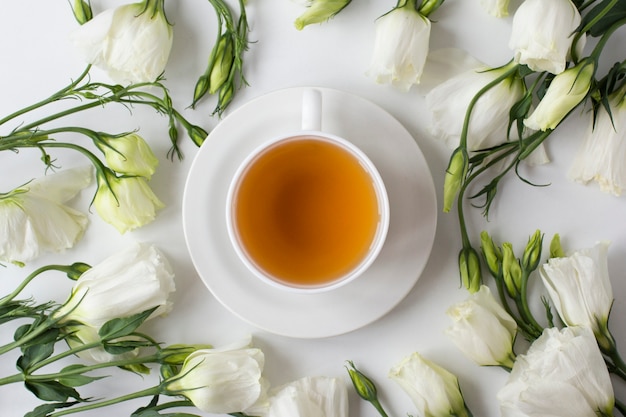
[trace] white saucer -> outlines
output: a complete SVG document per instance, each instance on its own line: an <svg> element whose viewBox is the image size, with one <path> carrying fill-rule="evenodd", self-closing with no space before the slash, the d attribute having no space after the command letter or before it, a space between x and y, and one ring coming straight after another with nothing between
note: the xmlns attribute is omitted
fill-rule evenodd
<svg viewBox="0 0 626 417"><path fill-rule="evenodd" d="M323 130L350 140L367 154L379 170L387 189L391 212L391 220L385 245L373 265L358 279L336 290L313 294L293 294L267 285L251 274L237 257L228 238L225 221L225 203L228 186L234 173L247 154L268 138L300 129L302 88L289 88L264 95L245 104L223 119L211 133L199 150L191 166L183 196L183 228L191 258L202 280L215 297L234 314L257 327L276 334L300 338L319 338L337 335L357 329L379 319L399 303L413 287L426 265L434 239L437 217L436 196L432 177L422 153L410 133L395 119L381 108L360 97L336 90L321 88Z"/></svg>

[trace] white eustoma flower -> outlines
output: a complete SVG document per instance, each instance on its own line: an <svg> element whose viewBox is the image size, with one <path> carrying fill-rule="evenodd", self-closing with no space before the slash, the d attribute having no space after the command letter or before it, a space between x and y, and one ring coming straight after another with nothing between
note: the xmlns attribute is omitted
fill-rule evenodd
<svg viewBox="0 0 626 417"><path fill-rule="evenodd" d="M621 195L626 186L626 142L626 110L625 89L623 88L609 95L610 114L603 107L599 108L597 118L590 117L588 132L582 145L579 149L569 172L569 177L574 180L583 183L591 181L596 181L603 192L611 193L617 196Z"/></svg>
<svg viewBox="0 0 626 417"><path fill-rule="evenodd" d="M487 286L482 285L479 291L474 293L466 300L455 304L448 309L446 313L453 320L453 324L446 330L447 335L451 337L456 346L468 357L481 366L500 365L512 368L514 360L513 344L517 331L517 325L515 321L495 299Z"/></svg>
<svg viewBox="0 0 626 417"><path fill-rule="evenodd" d="M444 141L451 147L457 147L462 134L463 126L469 104L479 91L516 67L513 63L500 68L494 69L483 66L465 71L453 77L434 88L426 96L426 104L432 115L432 124L431 128L433 135ZM524 87L521 79L512 74L485 92L476 102L471 114L467 134L467 144L468 150L473 151L486 148L500 144L507 140L507 132L510 108L521 99L524 93Z"/></svg>
<svg viewBox="0 0 626 417"><path fill-rule="evenodd" d="M396 382L412 400L416 407L419 415L425 417L446 417L450 416L465 417L469 415L462 395L459 386L457 377L445 369L426 359L416 352L407 357L390 370L389 377Z"/></svg>
<svg viewBox="0 0 626 417"><path fill-rule="evenodd" d="M588 327L593 330L595 334L599 334L608 321L613 299L613 294L608 269L607 255L609 243L603 240L590 248L577 251L570 256L558 258L552 258L540 268L540 275L553 303L564 323L569 326L581 326Z"/></svg>
<svg viewBox="0 0 626 417"><path fill-rule="evenodd" d="M189 399L199 409L207 413L224 414L245 411L256 406L259 401L265 399L266 384L262 375L264 364L264 354L260 349L251 347L248 341L217 349L200 349L190 354L186 359L178 375L169 378L162 384L164 393L168 395L182 395Z"/></svg>
<svg viewBox="0 0 626 417"><path fill-rule="evenodd" d="M544 131L555 128L574 108L582 102L587 95L590 89L595 70L595 64L590 60L585 60L555 76L551 82L545 94L535 109L528 118L523 121L524 125L531 129Z"/></svg>
<svg viewBox="0 0 626 417"><path fill-rule="evenodd" d="M270 394L268 413L263 417L348 417L348 394L344 381L338 378L322 377L306 377L273 389Z"/></svg>
<svg viewBox="0 0 626 417"><path fill-rule="evenodd" d="M102 136L101 138L102 142L96 142L97 146L101 149L105 157L108 167L119 173L127 175L140 176L149 180L154 173L158 164L158 160L145 140L139 135L135 133L130 133L120 137Z"/></svg>
<svg viewBox="0 0 626 417"><path fill-rule="evenodd" d="M311 24L320 23L324 22L338 14L342 10L352 1L350 0L298 0L297 3L307 7L307 10L294 21L294 25L297 30L301 30L305 27Z"/></svg>
<svg viewBox="0 0 626 417"><path fill-rule="evenodd" d="M81 274L74 285L70 298L53 314L63 322L74 321L98 329L110 319L128 317L156 307L151 317L168 313L171 309L170 295L175 291L174 275L166 257L153 245L136 243L127 248L107 258Z"/></svg>
<svg viewBox="0 0 626 417"><path fill-rule="evenodd" d="M377 83L390 84L404 91L408 91L413 84L419 84L428 53L431 25L431 21L416 10L414 2L408 1L403 5L399 6L377 19L375 28L376 34L371 63L367 75L373 78Z"/></svg>
<svg viewBox="0 0 626 417"><path fill-rule="evenodd" d="M149 82L155 81L163 72L168 60L173 40L173 31L164 14L162 1L156 0L147 0L140 3L127 4L104 11L76 29L71 35L71 39L86 61L106 71L114 81L123 84Z"/></svg>
<svg viewBox="0 0 626 417"><path fill-rule="evenodd" d="M534 417L557 416L580 417L611 416L614 404L614 394L607 368L591 330L581 327L567 327L560 331L555 328L549 328L531 345L526 354L518 356L506 384L497 395L500 404L501 416L506 417Z"/></svg>
<svg viewBox="0 0 626 417"><path fill-rule="evenodd" d="M527 66L534 71L545 71L555 74L561 73L566 67L566 63L571 57L571 48L575 30L581 22L581 17L576 7L571 0L525 0L518 8L514 15L509 43L509 47L514 51L514 56L516 61ZM580 52L584 46L585 39L583 35L576 45L576 51Z"/></svg>
<svg viewBox="0 0 626 417"><path fill-rule="evenodd" d="M484 10L492 16L500 18L505 17L509 15L509 0L480 0L480 3Z"/></svg>
<svg viewBox="0 0 626 417"><path fill-rule="evenodd" d="M0 194L0 262L13 262L22 263L32 260L45 251L57 252L72 247L82 237L88 222L87 217L82 213L69 207L65 203L77 195L80 190L88 186L93 181L92 166L70 169L36 179L5 194Z"/></svg>
<svg viewBox="0 0 626 417"><path fill-rule="evenodd" d="M121 233L140 227L154 220L156 216L156 211L165 205L158 199L143 177L117 177L108 171L98 176L98 188L93 203L99 216L106 222L111 224Z"/></svg>

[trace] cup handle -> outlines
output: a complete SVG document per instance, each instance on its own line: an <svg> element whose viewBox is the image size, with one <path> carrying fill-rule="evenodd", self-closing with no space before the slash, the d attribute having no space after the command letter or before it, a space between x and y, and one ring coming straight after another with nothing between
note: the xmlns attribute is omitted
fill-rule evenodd
<svg viewBox="0 0 626 417"><path fill-rule="evenodd" d="M321 91L314 89L308 89L303 92L302 101L302 130L311 131L321 131L321 118L322 102Z"/></svg>

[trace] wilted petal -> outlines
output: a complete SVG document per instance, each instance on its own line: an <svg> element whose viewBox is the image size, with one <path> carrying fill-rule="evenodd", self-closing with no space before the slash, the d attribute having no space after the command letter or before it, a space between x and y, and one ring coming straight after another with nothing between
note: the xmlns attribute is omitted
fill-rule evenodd
<svg viewBox="0 0 626 417"><path fill-rule="evenodd" d="M576 181L587 183L591 181L596 181L602 191L619 196L626 187L626 132L626 102L624 98L624 89L620 89L609 97L610 114L602 107L598 108L597 120L589 116L589 126L587 134L582 145L579 149L569 173L569 177Z"/></svg>
<svg viewBox="0 0 626 417"><path fill-rule="evenodd" d="M88 221L84 214L65 205L63 203L74 197L79 191L90 184L92 180L92 169L90 167L70 169L34 180L28 184L0 197L0 262L28 262L46 251L55 252L70 248L82 237Z"/></svg>

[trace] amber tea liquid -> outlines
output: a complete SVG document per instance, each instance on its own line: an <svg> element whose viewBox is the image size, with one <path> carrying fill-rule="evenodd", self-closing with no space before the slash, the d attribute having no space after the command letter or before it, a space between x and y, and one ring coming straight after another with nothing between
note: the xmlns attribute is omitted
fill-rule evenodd
<svg viewBox="0 0 626 417"><path fill-rule="evenodd" d="M372 178L358 160L345 149L329 141L303 136L283 140L271 146L253 159L243 174L233 197L233 224L243 250L258 268L288 285L305 286L323 285L345 274L357 266L366 255L375 237L380 218L378 198Z"/></svg>

